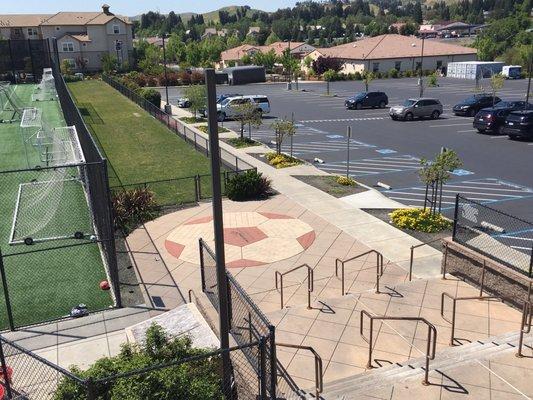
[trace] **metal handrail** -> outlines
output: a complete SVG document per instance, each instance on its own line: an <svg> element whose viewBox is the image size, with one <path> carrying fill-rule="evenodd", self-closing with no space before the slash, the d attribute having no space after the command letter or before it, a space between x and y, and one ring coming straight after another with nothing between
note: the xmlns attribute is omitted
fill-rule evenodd
<svg viewBox="0 0 533 400"><path fill-rule="evenodd" d="M519 339L518 350L516 354L517 357L525 357L522 353L523 343L524 334L527 334L531 332L532 319L533 315L533 307L531 301L525 301L523 305L523 309L521 323L520 334Z"/></svg>
<svg viewBox="0 0 533 400"><path fill-rule="evenodd" d="M409 281L412 281L412 273L414 257L414 249L442 240L442 238L438 238L430 241L425 242L415 245L411 246L410 253L409 275Z"/></svg>
<svg viewBox="0 0 533 400"><path fill-rule="evenodd" d="M314 347L300 345L281 343L276 342L276 346L286 347L310 351L314 355L315 361L315 398L318 399L320 398L320 394L323 390L323 367L322 360L318 353L312 348Z"/></svg>
<svg viewBox="0 0 533 400"><path fill-rule="evenodd" d="M303 264L292 269L282 273L278 271L275 271L275 285L276 289L280 289L281 309L285 308L284 307L284 294L283 277L286 275L302 268L307 268L308 292L308 302L307 309L311 309L311 294L314 289L314 270L307 264ZM279 277L279 284L278 286L278 275Z"/></svg>
<svg viewBox="0 0 533 400"><path fill-rule="evenodd" d="M353 257L345 260L340 260L338 257L335 261L335 274L338 279L338 271L339 263L341 266L341 295L344 296L345 294L345 278L344 267L345 263L349 262L369 254L374 253L376 254L376 269L377 267L376 276L376 293L379 294L380 292L380 288L379 284L380 278L383 274L383 255L379 252L373 249Z"/></svg>
<svg viewBox="0 0 533 400"><path fill-rule="evenodd" d="M367 310L361 310L360 315L360 334L364 341L369 344L369 355L366 368L373 368L372 363L373 341L373 324L374 320L390 320L413 321L419 321L424 323L428 326L428 330L426 354L426 359L425 376L423 381L423 385L429 385L429 361L434 359L436 353L437 331L436 327L431 323L422 317L404 317L382 316L371 315ZM369 338L365 337L363 332L364 328L364 318L365 314L370 319L369 334Z"/></svg>
<svg viewBox="0 0 533 400"><path fill-rule="evenodd" d="M455 335L456 313L456 305L457 301L470 300L498 300L503 301L503 298L498 296L469 296L459 297L453 296L446 292L442 292L441 296L441 300L440 313L442 318L447 322L451 324L451 332L449 345L454 347ZM446 297L452 300L452 316L451 320L445 317L444 312L444 302Z"/></svg>
<svg viewBox="0 0 533 400"><path fill-rule="evenodd" d="M189 303L193 303L192 299L193 295L196 300L197 298L197 297L193 289L189 289L188 291L188 295Z"/></svg>

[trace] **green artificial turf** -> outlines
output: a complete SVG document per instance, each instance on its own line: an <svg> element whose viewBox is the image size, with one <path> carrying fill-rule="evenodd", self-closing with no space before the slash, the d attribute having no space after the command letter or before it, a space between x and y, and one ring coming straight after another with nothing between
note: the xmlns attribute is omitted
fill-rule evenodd
<svg viewBox="0 0 533 400"><path fill-rule="evenodd" d="M164 125L103 81L90 80L70 83L69 88L76 100L86 123L89 127L111 165L110 172L110 185L132 187L144 182L156 182L147 186L154 191L156 200L160 204L177 204L195 201L195 186L193 178L183 179L197 175L208 175L210 171L208 158L195 150L192 146L176 135Z"/></svg>
<svg viewBox="0 0 533 400"><path fill-rule="evenodd" d="M30 184L35 181L45 182L62 175L66 180L78 176L78 169L71 167L66 169L64 174L49 169L20 171L40 165L44 166L33 140L24 140L33 133L20 130L20 121L0 124L0 172L0 230L0 248L2 252L9 297L16 327L37 323L68 315L72 307L84 302L91 311L107 308L113 304L110 294L101 290L98 283L106 277L99 246L88 239L67 239L39 242L31 246L20 244L9 244L20 183L31 183L24 186L21 204L15 227L21 238L29 235L35 239L70 235L79 230L89 237L93 232L89 210L84 192L79 181L68 181L49 190L39 190L48 184ZM41 108L46 126L51 128L65 125L59 103L55 101L31 102L31 95L35 85L18 85L15 92L26 106ZM5 304L5 292L0 298L0 327L5 329L8 325Z"/></svg>

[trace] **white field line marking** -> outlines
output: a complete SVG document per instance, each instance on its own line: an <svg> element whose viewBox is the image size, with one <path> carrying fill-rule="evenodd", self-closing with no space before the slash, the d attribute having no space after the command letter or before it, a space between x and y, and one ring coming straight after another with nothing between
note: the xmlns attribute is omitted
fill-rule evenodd
<svg viewBox="0 0 533 400"><path fill-rule="evenodd" d="M475 186L465 186L461 185L445 184L447 185L443 186L443 191L451 191L446 189L449 188L470 189L479 189L481 190L485 188L479 188ZM491 188L486 189L492 191L514 192L525 193L530 193L526 191L518 189L509 189ZM412 189L416 190L425 190L425 188L417 187Z"/></svg>
<svg viewBox="0 0 533 400"><path fill-rule="evenodd" d="M502 136L490 136L490 139L503 139L503 138L507 139L509 137L505 135L500 135Z"/></svg>

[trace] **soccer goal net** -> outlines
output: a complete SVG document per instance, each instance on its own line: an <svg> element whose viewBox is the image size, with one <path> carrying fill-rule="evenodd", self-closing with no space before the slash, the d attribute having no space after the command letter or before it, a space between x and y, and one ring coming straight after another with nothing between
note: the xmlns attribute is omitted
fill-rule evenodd
<svg viewBox="0 0 533 400"><path fill-rule="evenodd" d="M85 161L75 127L71 126L38 131L36 140L39 144L41 154L48 167L35 171L39 179L33 179L19 184L11 229L10 244L30 244L46 241L71 238L81 238L92 235L94 231L87 193L88 187L84 171Z"/></svg>
<svg viewBox="0 0 533 400"><path fill-rule="evenodd" d="M2 118L2 122L6 121L11 122L17 114L20 118L21 117L25 108L23 103L16 93L16 86L11 85L9 82L0 82L0 92L1 110L2 114L6 113L10 114L10 118Z"/></svg>
<svg viewBox="0 0 533 400"><path fill-rule="evenodd" d="M40 82L36 87L32 96L32 101L43 101L54 100L57 98L57 94L55 86L55 80L53 76L51 68L45 68Z"/></svg>

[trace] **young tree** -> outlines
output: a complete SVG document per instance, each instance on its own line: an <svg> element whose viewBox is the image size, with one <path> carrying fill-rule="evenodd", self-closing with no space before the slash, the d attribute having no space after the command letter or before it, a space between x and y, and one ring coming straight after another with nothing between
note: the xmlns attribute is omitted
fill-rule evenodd
<svg viewBox="0 0 533 400"><path fill-rule="evenodd" d="M197 114L199 110L206 108L207 102L207 95L206 91L205 86L201 85L193 85L188 87L184 91L184 96L189 100L191 105L190 108L193 112L195 118L197 118Z"/></svg>
<svg viewBox="0 0 533 400"><path fill-rule="evenodd" d="M285 72L289 75L289 79L292 80L293 74L297 72L299 70L300 66L299 60L294 57L293 56L290 51L290 49L286 48L288 49L284 50L283 54L280 60L283 66Z"/></svg>
<svg viewBox="0 0 533 400"><path fill-rule="evenodd" d="M374 73L370 71L364 71L362 74L363 84L364 82L365 87L365 91L368 92L370 83L374 78Z"/></svg>
<svg viewBox="0 0 533 400"><path fill-rule="evenodd" d="M284 139L288 136L293 136L296 132L296 128L295 124L291 120L283 119L277 119L270 127L275 131L276 139L276 152L278 155L281 154L282 144Z"/></svg>
<svg viewBox="0 0 533 400"><path fill-rule="evenodd" d="M321 75L328 70L332 70L338 72L342 67L342 63L339 59L327 57L319 57L314 61L312 63L312 68L316 74Z"/></svg>
<svg viewBox="0 0 533 400"><path fill-rule="evenodd" d="M262 115L255 104L250 102L244 102L244 103L236 105L232 107L235 114L234 117L239 123L240 127L240 138L244 140L244 129L247 124L249 127L249 135L251 139L251 127L257 128L261 126L262 122Z"/></svg>
<svg viewBox="0 0 533 400"><path fill-rule="evenodd" d="M427 159L423 159L419 162L422 168L419 171L419 177L422 183L426 185L426 197L424 200L424 211L428 206L427 202L429 194L429 208L431 213L435 214L440 211L440 200L442 197L442 186L448 181L451 176L450 172L463 165L456 152L452 150L448 150L442 152L436 156L434 161L428 161Z"/></svg>
<svg viewBox="0 0 533 400"><path fill-rule="evenodd" d="M275 32L271 32L269 36L267 38L265 42L266 45L269 45L276 42L280 41L280 39L276 34Z"/></svg>
<svg viewBox="0 0 533 400"><path fill-rule="evenodd" d="M502 88L505 82L505 77L500 73L496 74L493 74L490 79L490 85L492 94L493 102L493 108L495 104L495 99L498 91Z"/></svg>
<svg viewBox="0 0 533 400"><path fill-rule="evenodd" d="M101 57L103 73L108 74L112 72L116 69L117 63L116 55L115 57L114 55L107 53L106 53Z"/></svg>

